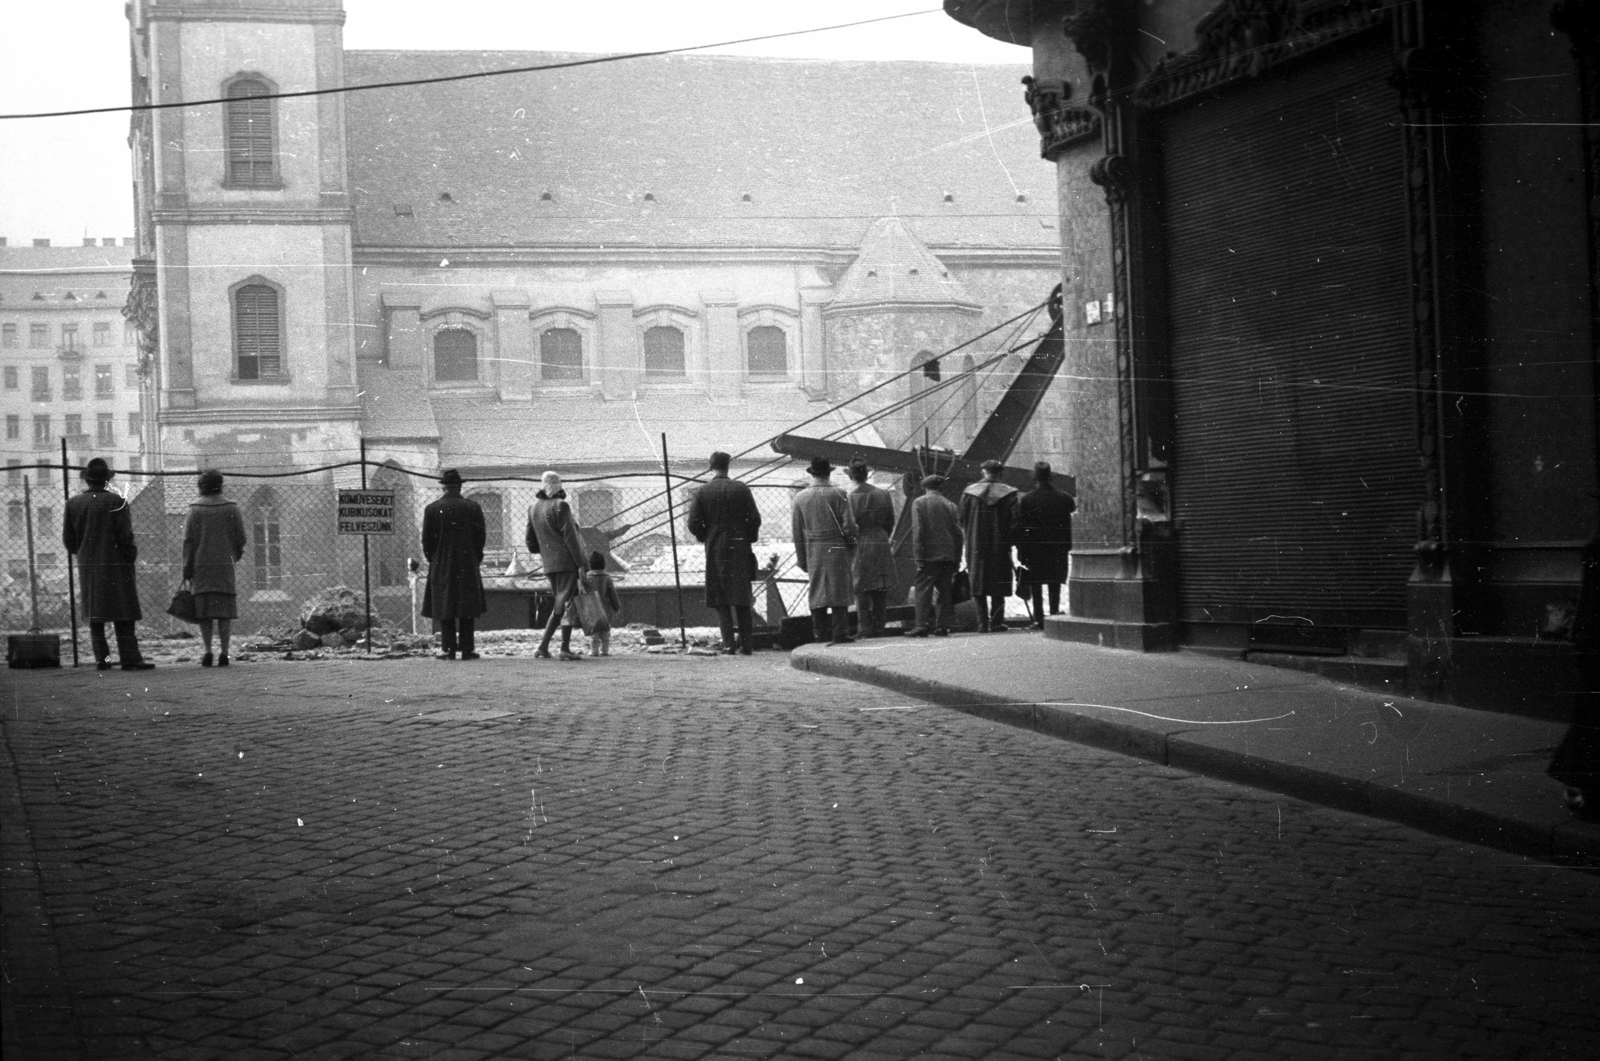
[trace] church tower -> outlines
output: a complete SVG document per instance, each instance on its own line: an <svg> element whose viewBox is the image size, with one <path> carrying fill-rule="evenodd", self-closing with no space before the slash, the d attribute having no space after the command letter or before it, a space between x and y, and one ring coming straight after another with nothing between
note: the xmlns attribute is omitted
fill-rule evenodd
<svg viewBox="0 0 1600 1061"><path fill-rule="evenodd" d="M135 287L153 278L156 295L137 316L156 365L158 459L169 468L210 465L238 471L321 464L353 456L359 444L359 410L354 382L352 226L342 95L277 98L282 94L333 88L344 84L341 0L276 0L270 6L215 0L135 0L130 4L135 102L195 104L140 113L133 127L140 272Z"/></svg>

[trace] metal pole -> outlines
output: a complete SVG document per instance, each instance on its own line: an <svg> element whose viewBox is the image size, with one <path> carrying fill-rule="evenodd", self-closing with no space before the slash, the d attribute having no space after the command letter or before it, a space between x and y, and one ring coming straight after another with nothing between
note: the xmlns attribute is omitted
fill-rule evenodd
<svg viewBox="0 0 1600 1061"><path fill-rule="evenodd" d="M24 475L23 480L25 500L25 515L29 578L33 628L38 629L40 625L38 616L37 585L35 567L35 549L31 500L31 489L29 477Z"/></svg>
<svg viewBox="0 0 1600 1061"><path fill-rule="evenodd" d="M661 435L662 443L663 467L669 518L669 530L672 550L674 574L680 623L680 643L683 650L687 650L686 626L684 615L683 595L675 530L675 518L672 494L672 484L668 454L666 432Z"/></svg>
<svg viewBox="0 0 1600 1061"><path fill-rule="evenodd" d="M71 632L73 666L77 667L79 663L78 630L76 609L73 555L68 551L66 558L69 587L69 612ZM71 502L71 488L68 462L67 439L61 438L63 487L64 502ZM66 518L65 504L63 510L63 524Z"/></svg>
<svg viewBox="0 0 1600 1061"><path fill-rule="evenodd" d="M372 615L370 595L370 535L363 532L363 557L366 636L366 649L369 655L372 651ZM367 489L367 457L365 440L363 436L360 440L361 483L363 492Z"/></svg>

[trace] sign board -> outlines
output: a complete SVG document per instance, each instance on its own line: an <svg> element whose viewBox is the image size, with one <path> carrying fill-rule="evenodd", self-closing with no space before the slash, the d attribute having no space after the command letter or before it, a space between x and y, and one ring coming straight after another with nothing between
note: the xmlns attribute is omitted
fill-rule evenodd
<svg viewBox="0 0 1600 1061"><path fill-rule="evenodd" d="M379 489L338 489L337 494L337 531L338 535L379 534L393 535L395 531L395 491Z"/></svg>

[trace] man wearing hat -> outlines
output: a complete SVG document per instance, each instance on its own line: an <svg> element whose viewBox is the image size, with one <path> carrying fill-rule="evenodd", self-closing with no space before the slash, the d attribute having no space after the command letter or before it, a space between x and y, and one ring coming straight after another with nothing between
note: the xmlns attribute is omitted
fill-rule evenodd
<svg viewBox="0 0 1600 1061"><path fill-rule="evenodd" d="M912 554L918 567L913 592L916 626L906 634L913 637L948 636L953 609L953 583L962 553L963 533L957 507L939 492L946 480L941 475L928 475L920 481L924 492L911 502ZM934 625L934 595L937 591L937 625Z"/></svg>
<svg viewBox="0 0 1600 1061"><path fill-rule="evenodd" d="M792 529L797 565L810 576L809 602L816 640L828 637L828 644L850 643L853 639L848 634L848 610L853 594L851 578L851 555L857 540L857 530L849 502L844 493L831 484L832 464L817 456L806 469L813 482L794 497L792 505ZM832 612L831 629L828 623L829 608Z"/></svg>
<svg viewBox="0 0 1600 1061"><path fill-rule="evenodd" d="M982 480L966 488L961 497L960 514L966 541L966 562L971 581L971 592L978 614L979 632L1003 632L1007 629L1004 622L1005 598L1011 594L1013 569L1011 552L1018 511L1018 490L999 480L1004 467L998 460L987 460L981 464Z"/></svg>
<svg viewBox="0 0 1600 1061"><path fill-rule="evenodd" d="M687 523L690 533L705 546L706 573L705 578L706 605L718 612L723 653L751 655L753 631L753 594L751 584L756 576L753 548L762 519L748 485L729 477L731 455L717 450L710 455L711 480L696 491L691 502ZM738 638L735 642L735 619Z"/></svg>
<svg viewBox="0 0 1600 1061"><path fill-rule="evenodd" d="M560 660L571 661L581 659L570 650L571 625L562 625L567 606L578 593L581 574L587 569L588 557L582 546L576 520L567 501L560 474L550 469L541 476L542 487L529 511L525 539L528 550L539 553L544 572L552 587L554 603L535 658L551 659L549 646L558 625L562 627L562 642L559 654Z"/></svg>
<svg viewBox="0 0 1600 1061"><path fill-rule="evenodd" d="M895 518L893 501L887 491L868 482L869 468L865 460L858 457L851 461L848 472L853 482L847 495L858 530L858 540L853 562L853 575L860 637L868 638L881 637L884 632L888 591L892 576L892 560L890 538Z"/></svg>
<svg viewBox="0 0 1600 1061"><path fill-rule="evenodd" d="M1033 474L1037 486L1020 497L1017 524L1018 595L1031 602L1032 625L1042 629L1044 625L1043 590L1048 587L1050 615L1060 615L1061 584L1067 580L1072 542L1071 522L1076 503L1071 496L1054 486L1051 465L1041 460L1035 464Z"/></svg>
<svg viewBox="0 0 1600 1061"><path fill-rule="evenodd" d="M134 625L142 616L135 580L136 547L128 504L124 497L107 489L107 483L114 475L102 458L92 458L81 473L86 489L66 502L62 541L67 551L79 558L83 613L89 622L91 645L98 670L111 669L104 623L113 622L120 665L124 671L146 670L155 667L141 656Z"/></svg>
<svg viewBox="0 0 1600 1061"><path fill-rule="evenodd" d="M474 629L475 619L487 611L480 572L486 540L486 522L481 506L474 500L461 497L462 477L456 469L447 469L440 477L443 495L424 509L421 546L429 565L421 616L438 621L441 637L441 659L455 660L459 651L461 660L476 660Z"/></svg>

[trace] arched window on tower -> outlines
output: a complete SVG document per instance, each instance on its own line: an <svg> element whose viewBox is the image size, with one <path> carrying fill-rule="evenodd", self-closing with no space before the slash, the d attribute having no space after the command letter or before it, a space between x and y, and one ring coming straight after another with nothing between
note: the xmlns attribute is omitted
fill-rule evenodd
<svg viewBox="0 0 1600 1061"><path fill-rule="evenodd" d="M754 376L783 376L787 374L786 334L780 327L767 325L753 328L747 333L747 356L749 373Z"/></svg>
<svg viewBox="0 0 1600 1061"><path fill-rule="evenodd" d="M263 80L252 77L242 77L229 83L226 90L225 116L226 130L226 185L243 187L276 187L280 184L276 162L274 116L274 101L270 98L273 88Z"/></svg>
<svg viewBox="0 0 1600 1061"><path fill-rule="evenodd" d="M686 374L684 333L679 328L668 326L653 326L644 332L645 373L647 377L682 377Z"/></svg>
<svg viewBox="0 0 1600 1061"><path fill-rule="evenodd" d="M434 353L435 380L439 382L474 382L478 380L478 349L477 336L470 330L463 328L445 328L435 332L433 341Z"/></svg>

